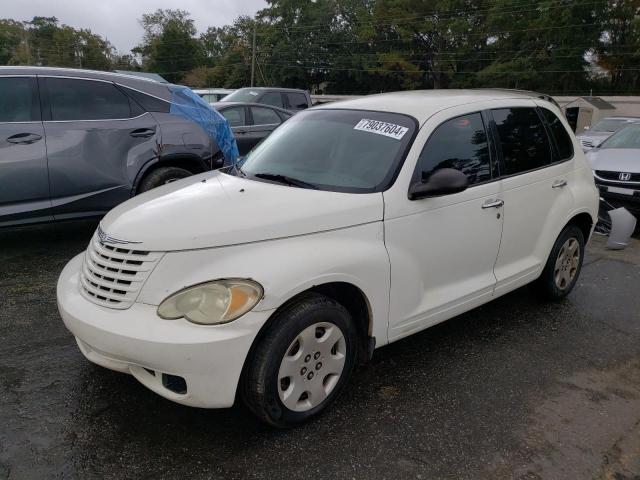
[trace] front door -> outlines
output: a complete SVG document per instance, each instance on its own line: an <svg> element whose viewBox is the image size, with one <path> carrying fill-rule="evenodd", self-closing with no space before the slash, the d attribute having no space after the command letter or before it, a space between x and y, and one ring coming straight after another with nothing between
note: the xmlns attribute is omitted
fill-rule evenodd
<svg viewBox="0 0 640 480"><path fill-rule="evenodd" d="M0 77L0 226L53 220L49 195L45 134L41 120L40 107L36 77L13 77Z"/></svg>
<svg viewBox="0 0 640 480"><path fill-rule="evenodd" d="M111 82L85 79L49 77L41 79L46 101L45 124L50 181L51 199L56 219L103 214L131 196L134 178L142 165L157 156L160 134L153 116L143 110Z"/></svg>
<svg viewBox="0 0 640 480"><path fill-rule="evenodd" d="M468 189L460 193L416 200L394 198L394 202L404 202L402 206L388 205L385 198L385 243L390 257L391 273L389 340L393 340L429 326L485 302L491 297L495 282L493 268L498 254L503 223L501 182L493 172L492 163L493 155L482 114L475 112L452 117L452 113L441 113L431 118L423 128L435 128L421 152L412 182L426 181L433 172L441 168L454 168L466 173L470 184Z"/></svg>

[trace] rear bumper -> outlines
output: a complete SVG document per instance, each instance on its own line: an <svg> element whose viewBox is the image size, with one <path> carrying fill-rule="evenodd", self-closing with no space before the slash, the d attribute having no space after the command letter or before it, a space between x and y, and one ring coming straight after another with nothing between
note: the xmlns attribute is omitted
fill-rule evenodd
<svg viewBox="0 0 640 480"><path fill-rule="evenodd" d="M132 375L149 389L168 399L185 405L209 408L229 407L234 404L236 390L246 356L258 332L273 311L250 312L234 322L217 326L205 326L193 324L183 319L175 320L163 320L156 315L157 306L137 303L125 310L115 310L93 304L80 294L78 285L82 259L82 254L74 258L64 269L60 277L57 290L59 311L66 326L74 335L81 351L87 359L101 366ZM185 388L176 387L176 377L183 379Z"/></svg>

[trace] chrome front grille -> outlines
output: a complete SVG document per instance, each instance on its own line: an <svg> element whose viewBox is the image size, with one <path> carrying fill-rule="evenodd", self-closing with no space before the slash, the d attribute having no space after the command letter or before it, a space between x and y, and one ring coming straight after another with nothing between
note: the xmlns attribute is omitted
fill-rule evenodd
<svg viewBox="0 0 640 480"><path fill-rule="evenodd" d="M163 254L162 252L152 252L123 247L122 245L113 245L101 242L98 236L94 235L86 251L80 278L80 290L83 296L92 302L109 308L122 309L129 308L134 302L143 284Z"/></svg>

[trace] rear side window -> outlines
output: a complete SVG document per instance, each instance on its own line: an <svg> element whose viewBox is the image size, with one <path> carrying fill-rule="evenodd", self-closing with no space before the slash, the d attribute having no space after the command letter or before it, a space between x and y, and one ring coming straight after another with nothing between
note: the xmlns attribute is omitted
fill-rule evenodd
<svg viewBox="0 0 640 480"><path fill-rule="evenodd" d="M129 118L131 114L131 109L128 97L110 82L55 78L47 78L46 81L51 111L52 121L90 120L101 120Z"/></svg>
<svg viewBox="0 0 640 480"><path fill-rule="evenodd" d="M503 158L503 168L502 175L508 176L542 167L551 163L551 150L548 138L543 124L535 108L517 107L516 108L491 110L496 125Z"/></svg>
<svg viewBox="0 0 640 480"><path fill-rule="evenodd" d="M241 126L246 125L245 114L245 107L232 107L222 110L220 113L226 118L229 123L230 127Z"/></svg>
<svg viewBox="0 0 640 480"><path fill-rule="evenodd" d="M280 118L275 111L267 108L255 107L251 107L251 110L253 118L253 125L263 125L278 124L282 122Z"/></svg>
<svg viewBox="0 0 640 480"><path fill-rule="evenodd" d="M491 179L491 167L488 140L481 113L473 113L448 120L436 128L429 138L419 157L415 181L427 181L429 177L434 171L444 168L451 168L459 170L467 175L469 184L474 184L486 181Z"/></svg>
<svg viewBox="0 0 640 480"><path fill-rule="evenodd" d="M301 93L287 93L287 95L290 107L296 109L296 110L305 109L308 107L307 96Z"/></svg>
<svg viewBox="0 0 640 480"><path fill-rule="evenodd" d="M0 79L0 122L19 122L40 121L39 101L34 78L24 77L5 77Z"/></svg>
<svg viewBox="0 0 640 480"><path fill-rule="evenodd" d="M570 159L573 155L573 146L572 141L560 119L551 111L545 108L540 108L541 111L546 121L549 126L558 151L560 161Z"/></svg>
<svg viewBox="0 0 640 480"><path fill-rule="evenodd" d="M266 92L261 98L259 103L278 107L282 108L284 107L281 94L280 92Z"/></svg>
<svg viewBox="0 0 640 480"><path fill-rule="evenodd" d="M121 87L137 104L141 105L144 110L150 112L155 112L168 113L170 110L170 103L163 100L127 87L121 86Z"/></svg>

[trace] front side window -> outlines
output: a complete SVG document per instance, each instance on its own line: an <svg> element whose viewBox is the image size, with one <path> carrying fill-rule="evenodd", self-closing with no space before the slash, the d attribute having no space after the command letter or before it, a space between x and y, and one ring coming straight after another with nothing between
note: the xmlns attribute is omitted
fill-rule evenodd
<svg viewBox="0 0 640 480"><path fill-rule="evenodd" d="M470 185L487 181L491 179L491 168L489 148L485 127L480 113L475 113L451 119L437 127L428 140L419 157L414 181L426 182L431 174L438 169L451 168L458 170L466 174Z"/></svg>
<svg viewBox="0 0 640 480"><path fill-rule="evenodd" d="M632 125L622 130L610 137L602 144L600 148L605 149L611 148L638 149L640 148L640 125Z"/></svg>
<svg viewBox="0 0 640 480"><path fill-rule="evenodd" d="M242 126L246 125L245 114L245 109L242 105L238 107L233 107L225 109L220 112L227 120L231 127Z"/></svg>
<svg viewBox="0 0 640 480"><path fill-rule="evenodd" d="M545 108L540 108L541 111L546 121L549 126L557 147L559 156L559 160L565 160L570 159L573 155L573 145L570 137L560 119L551 111Z"/></svg>
<svg viewBox="0 0 640 480"><path fill-rule="evenodd" d="M259 103L267 105L275 106L283 109L283 104L282 97L280 92L268 92L263 95L260 99Z"/></svg>
<svg viewBox="0 0 640 480"><path fill-rule="evenodd" d="M5 77L0 79L0 122L27 122L40 120L38 97L34 79L27 77Z"/></svg>
<svg viewBox="0 0 640 480"><path fill-rule="evenodd" d="M131 117L131 109L128 97L110 82L60 78L47 78L46 81L51 111L52 120L57 121L122 119Z"/></svg>
<svg viewBox="0 0 640 480"><path fill-rule="evenodd" d="M496 125L503 158L503 170L501 174L506 176L524 172L542 167L551 163L551 147L545 129L537 112L534 108L524 107L491 110Z"/></svg>
<svg viewBox="0 0 640 480"><path fill-rule="evenodd" d="M283 176L323 190L358 193L379 192L389 187L393 181L411 143L416 127L415 120L405 115L370 111L321 109L317 110L306 110L290 118L248 154L238 174L257 180L269 181L264 174L273 179Z"/></svg>
<svg viewBox="0 0 640 480"><path fill-rule="evenodd" d="M251 110L253 118L253 125L266 125L277 124L281 123L280 117L278 116L276 112L268 108L252 107L251 106Z"/></svg>

